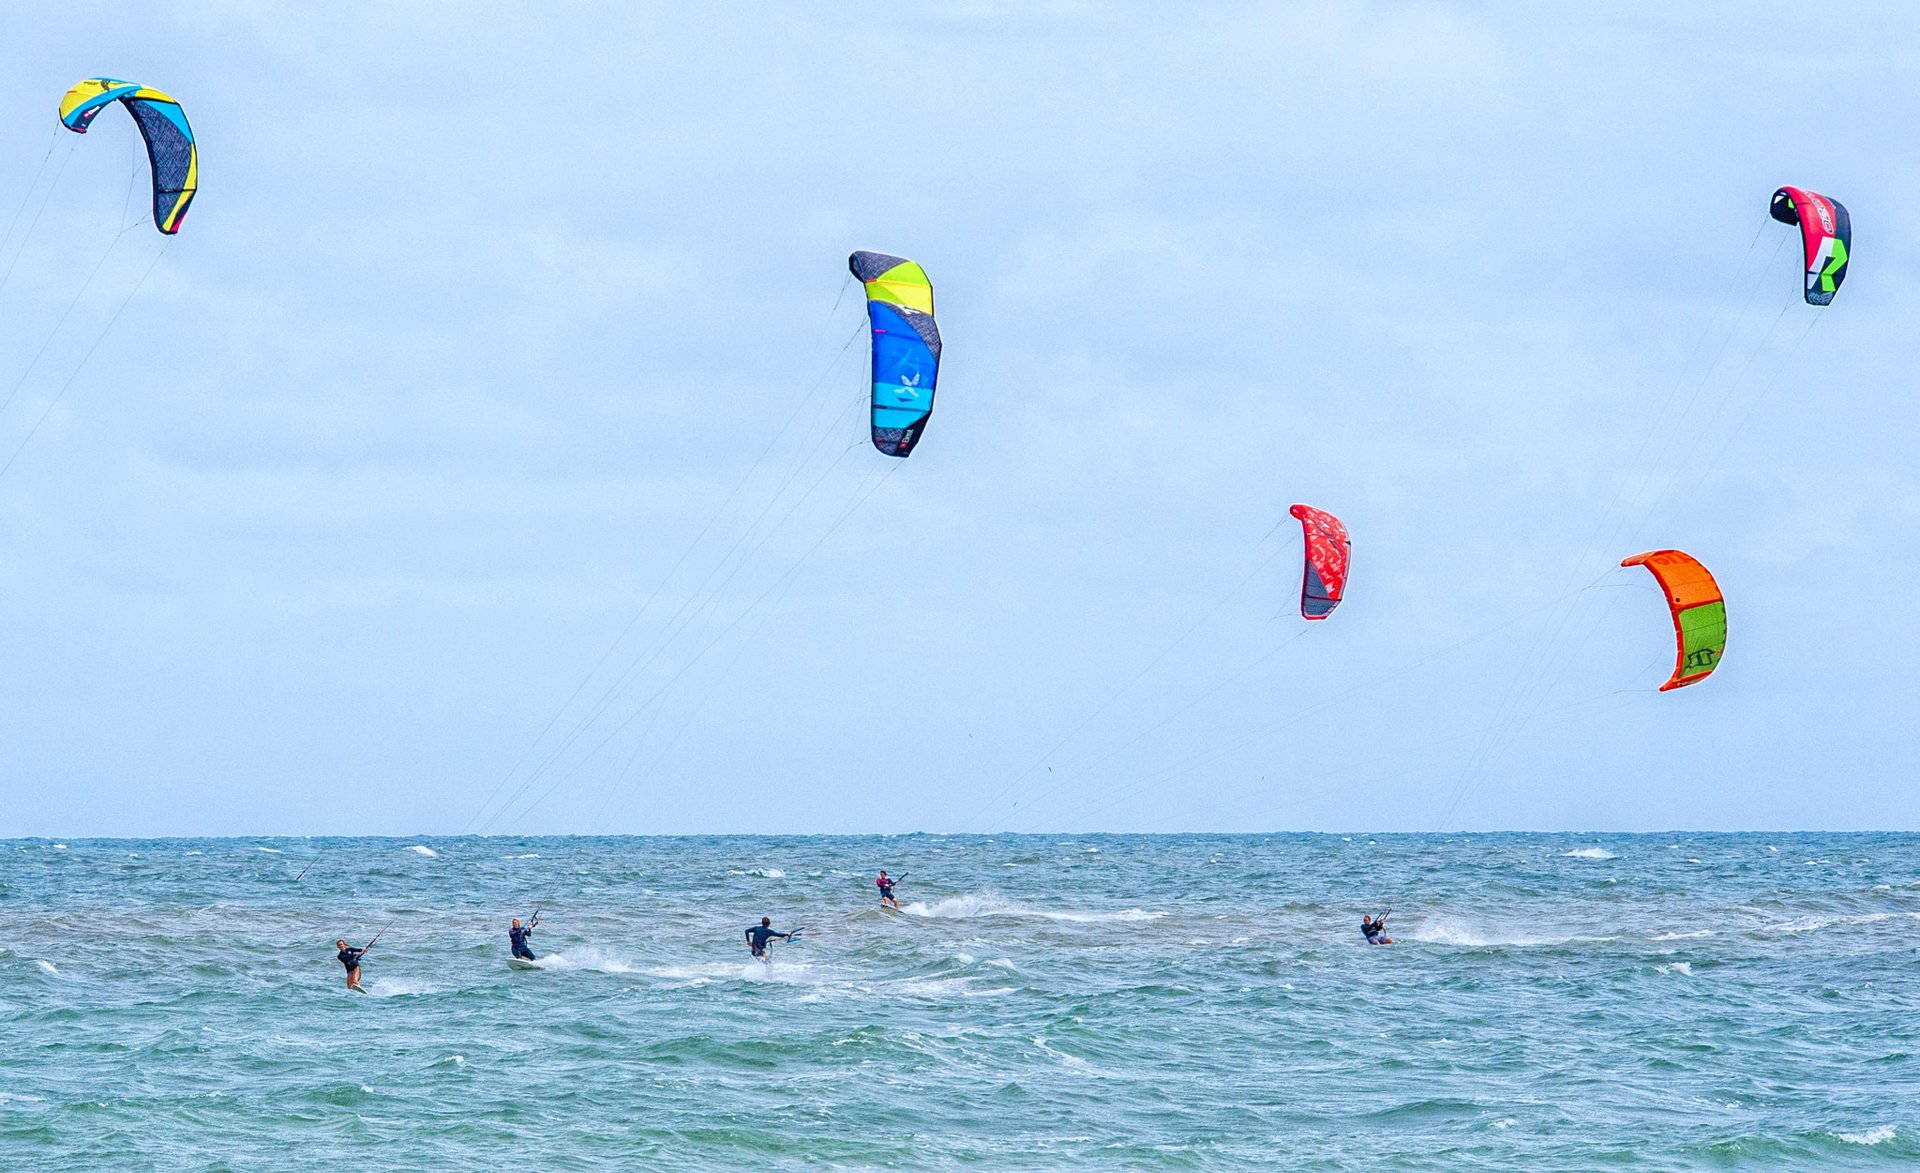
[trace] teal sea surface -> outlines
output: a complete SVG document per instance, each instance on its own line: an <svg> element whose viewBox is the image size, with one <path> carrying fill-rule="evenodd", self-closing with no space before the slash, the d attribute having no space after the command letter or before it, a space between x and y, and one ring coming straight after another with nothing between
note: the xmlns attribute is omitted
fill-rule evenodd
<svg viewBox="0 0 1920 1173"><path fill-rule="evenodd" d="M1907 1167L1920 1161L1920 837L1905 834L1355 835L22 840L0 842L1 1155L10 1169L729 1169L1751 1169ZM742 930L763 915L807 931L764 966L748 957ZM539 909L538 969L508 968L506 921ZM362 943L390 923L365 965L366 995L346 991L333 939ZM871 878L880 866L905 875L900 913L880 909ZM1389 904L1394 947L1367 947L1358 918Z"/></svg>

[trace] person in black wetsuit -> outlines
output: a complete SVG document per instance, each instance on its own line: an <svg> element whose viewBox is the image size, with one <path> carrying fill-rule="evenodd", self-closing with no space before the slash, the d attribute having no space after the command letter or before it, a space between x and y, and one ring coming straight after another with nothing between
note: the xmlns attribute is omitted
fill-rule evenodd
<svg viewBox="0 0 1920 1173"><path fill-rule="evenodd" d="M1370 917L1363 915L1361 930L1369 945L1393 944L1392 939L1385 936L1385 923L1387 914L1383 913L1377 917Z"/></svg>
<svg viewBox="0 0 1920 1173"><path fill-rule="evenodd" d="M335 942L338 950L337 958L346 969L346 987L351 990L360 990L360 959L367 950L350 948L344 939L340 939Z"/></svg>
<svg viewBox="0 0 1920 1173"><path fill-rule="evenodd" d="M752 926L745 930L745 936L752 956L770 964L770 955L767 950L768 942L775 937L785 940L791 940L791 934L771 930L769 917L763 917L758 926Z"/></svg>
<svg viewBox="0 0 1920 1173"><path fill-rule="evenodd" d="M537 957L531 949L529 942L530 934L537 925L539 919L535 917L524 928L518 918L512 919L509 935L512 957L529 961L536 961Z"/></svg>

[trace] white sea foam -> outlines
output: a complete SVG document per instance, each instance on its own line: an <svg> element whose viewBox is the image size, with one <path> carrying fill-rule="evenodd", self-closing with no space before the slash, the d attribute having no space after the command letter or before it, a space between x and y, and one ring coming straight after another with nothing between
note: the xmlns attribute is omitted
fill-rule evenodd
<svg viewBox="0 0 1920 1173"><path fill-rule="evenodd" d="M1873 1146L1881 1144L1893 1139L1897 1133L1894 1125L1881 1125L1870 1129L1850 1132L1837 1132L1833 1134L1836 1138L1845 1143L1857 1145Z"/></svg>
<svg viewBox="0 0 1920 1173"><path fill-rule="evenodd" d="M910 915L934 919L970 919L984 917L1009 917L1034 918L1073 923L1103 923L1148 921L1162 918L1166 913L1135 908L1101 912L1064 911L1028 907L1011 902L991 893L968 893L932 902L915 901L903 906L902 911Z"/></svg>
<svg viewBox="0 0 1920 1173"><path fill-rule="evenodd" d="M404 978L381 978L364 986L366 992L374 996L385 997L416 995L439 992L438 988L422 981Z"/></svg>
<svg viewBox="0 0 1920 1173"><path fill-rule="evenodd" d="M1713 930L1707 929L1696 930L1683 932L1677 931L1668 932L1655 935L1652 939L1656 941L1667 941L1708 937L1714 935Z"/></svg>
<svg viewBox="0 0 1920 1173"><path fill-rule="evenodd" d="M1609 939L1577 936L1543 936L1503 931L1497 928L1473 925L1450 916L1428 916L1416 923L1400 926L1391 932L1402 940L1467 947L1529 947L1561 945L1577 941L1595 941Z"/></svg>
<svg viewBox="0 0 1920 1173"><path fill-rule="evenodd" d="M509 855L502 858L513 860L537 859L541 857L536 853L524 853L526 854Z"/></svg>
<svg viewBox="0 0 1920 1173"><path fill-rule="evenodd" d="M563 951L550 952L533 963L536 969L559 971L585 971L615 974L627 974L641 972L639 967L626 960L593 946L579 946Z"/></svg>
<svg viewBox="0 0 1920 1173"><path fill-rule="evenodd" d="M1920 912L1882 912L1865 914L1811 915L1763 926L1763 931L1798 933L1818 931L1828 928L1878 924L1890 921L1920 919Z"/></svg>
<svg viewBox="0 0 1920 1173"><path fill-rule="evenodd" d="M431 848L424 845L415 844L408 847L408 851L427 857L437 857L438 853Z"/></svg>
<svg viewBox="0 0 1920 1173"><path fill-rule="evenodd" d="M48 961L40 959L36 959L36 965L44 972L51 975L58 975L59 971L54 964Z"/></svg>
<svg viewBox="0 0 1920 1173"><path fill-rule="evenodd" d="M786 874L781 868L754 868L752 869L734 869L728 874L738 876L747 876L763 878L784 878Z"/></svg>
<svg viewBox="0 0 1920 1173"><path fill-rule="evenodd" d="M733 962L688 966L669 966L649 968L643 971L645 975L680 984L700 985L719 980L729 980L739 975L740 967ZM763 968L756 961L755 968Z"/></svg>
<svg viewBox="0 0 1920 1173"><path fill-rule="evenodd" d="M275 854L283 854L282 850L264 846L256 846L256 851L264 853Z"/></svg>
<svg viewBox="0 0 1920 1173"><path fill-rule="evenodd" d="M204 854L202 851L196 850L192 850L185 853L188 856L200 856Z"/></svg>
<svg viewBox="0 0 1920 1173"><path fill-rule="evenodd" d="M69 849L65 843L56 843L52 845L54 850L64 851Z"/></svg>
<svg viewBox="0 0 1920 1173"><path fill-rule="evenodd" d="M1577 848L1564 852L1562 857L1592 860L1611 860L1617 858L1615 854L1603 848L1595 846Z"/></svg>
<svg viewBox="0 0 1920 1173"><path fill-rule="evenodd" d="M1661 971L1675 973L1685 976L1692 977L1692 972L1690 963L1684 961L1663 964L1658 967Z"/></svg>

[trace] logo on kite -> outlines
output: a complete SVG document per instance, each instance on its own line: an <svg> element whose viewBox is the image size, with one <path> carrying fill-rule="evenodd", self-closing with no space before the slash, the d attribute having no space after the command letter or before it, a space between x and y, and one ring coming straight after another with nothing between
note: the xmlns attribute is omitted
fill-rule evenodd
<svg viewBox="0 0 1920 1173"><path fill-rule="evenodd" d="M1711 573L1698 560L1681 551L1668 549L1642 553L1623 560L1621 566L1645 566L1661 587L1667 599L1675 627L1677 646L1675 667L1670 679L1659 687L1662 693L1700 682L1715 670L1727 644L1727 623L1724 598Z"/></svg>
<svg viewBox="0 0 1920 1173"><path fill-rule="evenodd" d="M1350 567L1351 545L1345 525L1333 514L1302 504L1294 504L1289 513L1301 522L1304 542L1302 582L1300 608L1302 618L1309 621L1322 620L1331 615L1342 599Z"/></svg>
<svg viewBox="0 0 1920 1173"><path fill-rule="evenodd" d="M150 163L153 220L157 229L164 234L175 234L197 190L197 149L191 128L179 103L165 93L133 83L109 78L92 78L75 85L62 99L59 110L60 122L70 131L85 135L95 117L110 103L123 103L143 137Z"/></svg>
<svg viewBox="0 0 1920 1173"><path fill-rule="evenodd" d="M1850 256L1851 238L1850 216L1842 204L1816 192L1787 185L1776 190L1770 202L1770 217L1780 223L1800 226L1805 260L1805 299L1808 304L1823 306L1830 304L1845 276Z"/></svg>

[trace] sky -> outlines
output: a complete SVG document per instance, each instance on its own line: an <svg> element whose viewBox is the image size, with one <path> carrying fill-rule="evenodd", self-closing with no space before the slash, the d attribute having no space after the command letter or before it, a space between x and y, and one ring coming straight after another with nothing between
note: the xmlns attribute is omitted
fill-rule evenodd
<svg viewBox="0 0 1920 1173"><path fill-rule="evenodd" d="M1920 291L1919 11L1900 3L1825 5L1816 19L1755 19L1750 5L1452 3L286 6L203 1L10 10L0 21L0 395L0 799L0 835L1420 830L1911 829L1920 515L1910 343ZM934 417L909 461L867 445L865 315L845 257L858 248L916 258L933 278L945 350ZM177 238L151 231L137 133L112 110L83 139L57 129L59 95L95 74L140 80L181 100L201 146L201 190ZM1730 648L1711 680L1662 695L1674 647L1665 601L1626 555L1682 547L1712 567L1729 601ZM1797 234L1765 216L1782 183L1842 199L1856 226L1847 284L1827 311L1801 303ZM1354 534L1354 576L1332 620L1300 621L1298 501L1336 512Z"/></svg>

